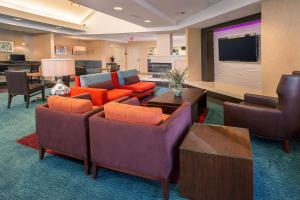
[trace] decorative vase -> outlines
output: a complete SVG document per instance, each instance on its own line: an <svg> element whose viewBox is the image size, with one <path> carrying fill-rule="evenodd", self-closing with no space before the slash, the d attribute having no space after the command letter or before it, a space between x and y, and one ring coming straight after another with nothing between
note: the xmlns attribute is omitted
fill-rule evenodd
<svg viewBox="0 0 300 200"><path fill-rule="evenodd" d="M179 88L177 87L173 87L172 89L174 93L174 94L176 97L180 97L182 93L182 88L181 87Z"/></svg>

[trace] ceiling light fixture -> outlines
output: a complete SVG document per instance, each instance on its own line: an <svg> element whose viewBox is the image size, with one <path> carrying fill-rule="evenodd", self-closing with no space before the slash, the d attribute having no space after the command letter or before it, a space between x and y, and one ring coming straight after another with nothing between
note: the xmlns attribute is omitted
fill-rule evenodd
<svg viewBox="0 0 300 200"><path fill-rule="evenodd" d="M63 27L57 26L56 27L57 29L61 29Z"/></svg>
<svg viewBox="0 0 300 200"><path fill-rule="evenodd" d="M112 9L119 11L123 10L123 8L121 7L115 7Z"/></svg>
<svg viewBox="0 0 300 200"><path fill-rule="evenodd" d="M14 20L19 21L23 20L20 18L14 18Z"/></svg>
<svg viewBox="0 0 300 200"><path fill-rule="evenodd" d="M145 23L151 23L151 20L144 20Z"/></svg>

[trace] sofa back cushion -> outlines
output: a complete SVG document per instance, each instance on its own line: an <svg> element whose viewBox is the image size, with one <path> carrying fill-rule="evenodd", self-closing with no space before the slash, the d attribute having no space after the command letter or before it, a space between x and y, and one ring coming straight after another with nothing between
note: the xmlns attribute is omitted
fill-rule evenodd
<svg viewBox="0 0 300 200"><path fill-rule="evenodd" d="M80 79L81 87L87 87L92 84L96 84L97 83L111 80L111 73L95 73L97 74L92 74L84 75L80 76Z"/></svg>
<svg viewBox="0 0 300 200"><path fill-rule="evenodd" d="M160 108L148 107L138 106L114 102L110 102L106 104L105 103L104 108L105 118L122 121L132 123L134 123L152 125L157 125L161 123L162 119L162 109Z"/></svg>
<svg viewBox="0 0 300 200"><path fill-rule="evenodd" d="M87 86L90 88L97 88L110 90L114 89L114 86L111 80L107 80L109 81L106 81L95 83Z"/></svg>
<svg viewBox="0 0 300 200"><path fill-rule="evenodd" d="M74 87L81 87L80 78L80 76L75 76L74 85Z"/></svg>
<svg viewBox="0 0 300 200"><path fill-rule="evenodd" d="M128 85L140 82L140 79L138 75L132 75L134 76L124 77L125 84Z"/></svg>
<svg viewBox="0 0 300 200"><path fill-rule="evenodd" d="M48 99L48 105L50 110L53 110L61 112L70 113L75 113L80 114L88 112L94 109L91 101L86 99L79 99L67 97L55 96L50 96Z"/></svg>
<svg viewBox="0 0 300 200"><path fill-rule="evenodd" d="M111 76L112 82L114 86L114 88L119 88L120 86L118 77L118 73L116 72L111 72Z"/></svg>
<svg viewBox="0 0 300 200"><path fill-rule="evenodd" d="M127 77L134 76L138 74L137 70L135 69L131 69L133 70L121 71L116 72L118 73L118 78L120 86L121 85L125 85L125 81L124 78Z"/></svg>

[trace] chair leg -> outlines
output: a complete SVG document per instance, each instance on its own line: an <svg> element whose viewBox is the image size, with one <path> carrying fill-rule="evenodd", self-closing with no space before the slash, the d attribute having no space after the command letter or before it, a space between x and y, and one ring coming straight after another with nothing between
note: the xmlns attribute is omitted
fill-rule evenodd
<svg viewBox="0 0 300 200"><path fill-rule="evenodd" d="M8 103L7 108L10 109L12 98L13 97L12 94L8 94Z"/></svg>
<svg viewBox="0 0 300 200"><path fill-rule="evenodd" d="M283 140L282 144L284 149L286 153L290 153L290 141L288 140Z"/></svg>
<svg viewBox="0 0 300 200"><path fill-rule="evenodd" d="M93 174L93 178L96 179L98 174L98 168L96 163L94 161L92 165Z"/></svg>
<svg viewBox="0 0 300 200"><path fill-rule="evenodd" d="M89 161L90 160L86 159L84 161L84 171L86 175L89 175L90 173L90 166Z"/></svg>
<svg viewBox="0 0 300 200"><path fill-rule="evenodd" d="M45 153L45 148L44 148L41 146L39 146L39 159L42 160L43 160Z"/></svg>
<svg viewBox="0 0 300 200"><path fill-rule="evenodd" d="M45 99L45 90L43 88L42 93L42 100L44 103Z"/></svg>
<svg viewBox="0 0 300 200"><path fill-rule="evenodd" d="M169 183L168 179L164 179L162 180L161 181L162 187L164 196L164 200L168 200L169 194Z"/></svg>
<svg viewBox="0 0 300 200"><path fill-rule="evenodd" d="M30 108L29 107L30 96L29 95L25 95L26 101L26 108Z"/></svg>

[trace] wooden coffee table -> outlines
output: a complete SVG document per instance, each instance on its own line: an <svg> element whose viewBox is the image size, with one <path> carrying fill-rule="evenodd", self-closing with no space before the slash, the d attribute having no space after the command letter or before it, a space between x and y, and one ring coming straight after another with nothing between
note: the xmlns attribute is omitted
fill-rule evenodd
<svg viewBox="0 0 300 200"><path fill-rule="evenodd" d="M147 106L157 107L161 107L162 108L164 113L166 114L170 114L176 110L182 103L186 102L190 102L192 105L192 116L193 122L197 122L199 114L203 111L203 109L207 108L207 91L202 89L194 88L183 88L182 94L181 97L176 97L173 92L174 91L170 90L158 96L151 99L147 102Z"/></svg>
<svg viewBox="0 0 300 200"><path fill-rule="evenodd" d="M207 125L195 123L185 138L180 147L180 191L181 195L190 199L197 200L219 199L226 200L253 200L253 163L248 129L220 126Z"/></svg>

